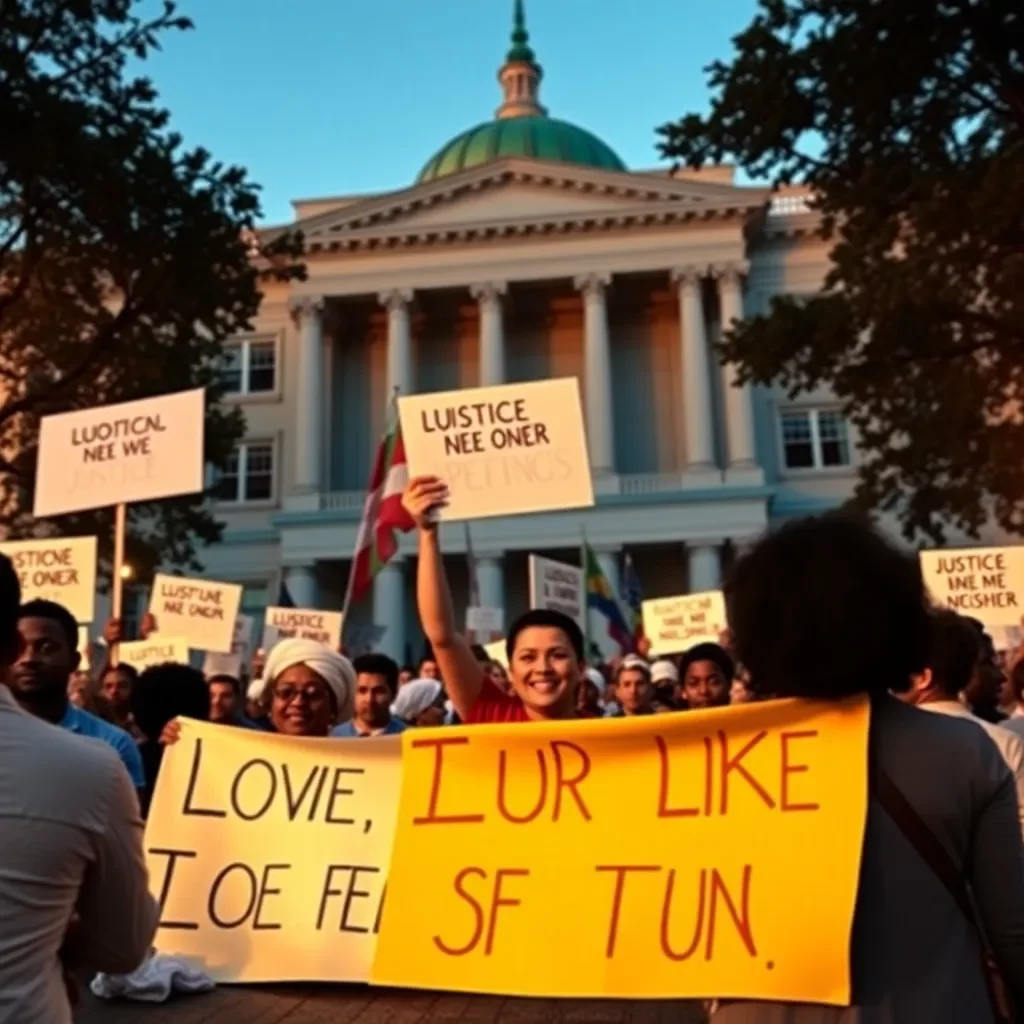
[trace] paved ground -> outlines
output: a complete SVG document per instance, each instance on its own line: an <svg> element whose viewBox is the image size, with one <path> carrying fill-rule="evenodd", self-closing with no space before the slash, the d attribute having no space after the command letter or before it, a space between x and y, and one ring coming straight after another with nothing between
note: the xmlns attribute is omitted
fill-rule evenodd
<svg viewBox="0 0 1024 1024"><path fill-rule="evenodd" d="M694 1004L674 1002L535 1000L430 993L418 991L374 990L357 986L290 987L271 986L238 988L226 987L209 994L184 998L162 1006L148 1006L135 1003L101 1003L85 991L75 1024L425 1024L444 1021L463 1021L478 1024L540 1024L545 1021L566 1024L700 1024L704 1017Z"/></svg>

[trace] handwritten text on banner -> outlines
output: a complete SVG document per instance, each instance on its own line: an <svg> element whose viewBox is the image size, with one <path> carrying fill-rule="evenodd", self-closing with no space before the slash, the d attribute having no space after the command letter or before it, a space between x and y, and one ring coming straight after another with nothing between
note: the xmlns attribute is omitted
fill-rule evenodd
<svg viewBox="0 0 1024 1024"><path fill-rule="evenodd" d="M398 400L405 450L411 476L436 475L449 485L450 502L440 515L445 519L467 519L593 506L594 498L577 379L565 378L402 397Z"/></svg>
<svg viewBox="0 0 1024 1024"><path fill-rule="evenodd" d="M937 603L978 619L988 627L1020 626L1024 615L1024 545L989 548L929 550L919 552L922 575L933 598Z"/></svg>
<svg viewBox="0 0 1024 1024"><path fill-rule="evenodd" d="M401 762L398 736L363 740L314 740L262 735L235 728L183 720L181 738L165 755L146 831L146 848L152 891L163 903L156 943L161 952L196 957L216 980L234 982L322 980L363 982L369 976L394 830Z"/></svg>
<svg viewBox="0 0 1024 1024"><path fill-rule="evenodd" d="M268 650L281 640L294 637L315 640L336 650L341 643L343 613L317 610L271 606L266 609L262 646Z"/></svg>
<svg viewBox="0 0 1024 1024"><path fill-rule="evenodd" d="M650 643L650 654L654 656L681 653L700 643L707 642L718 643L727 626L724 597L722 591L709 591L698 593L643 601L642 608L644 633Z"/></svg>
<svg viewBox="0 0 1024 1024"><path fill-rule="evenodd" d="M705 711L615 720L408 730L398 747L386 740L293 740L189 722L164 764L146 837L153 889L165 897L158 948L198 956L214 976L225 980L364 980L387 985L533 996L663 998L730 996L842 1004L850 996L849 943L866 811L867 702L832 705L784 701ZM401 778L401 795L393 839L390 828Z"/></svg>

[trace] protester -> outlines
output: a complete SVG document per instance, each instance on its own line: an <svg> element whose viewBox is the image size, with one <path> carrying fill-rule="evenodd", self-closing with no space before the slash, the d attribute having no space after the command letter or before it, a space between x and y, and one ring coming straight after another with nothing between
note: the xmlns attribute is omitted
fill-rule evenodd
<svg viewBox="0 0 1024 1024"><path fill-rule="evenodd" d="M297 638L280 641L268 654L260 688L255 691L274 731L287 736L327 736L333 727L350 720L356 679L352 664L346 657L315 641Z"/></svg>
<svg viewBox="0 0 1024 1024"><path fill-rule="evenodd" d="M236 725L244 724L241 706L241 683L239 679L227 674L214 674L206 679L209 697L209 720L215 724Z"/></svg>
<svg viewBox="0 0 1024 1024"><path fill-rule="evenodd" d="M63 971L85 968L120 973L134 970L145 958L156 929L160 909L150 895L142 844L142 825L132 784L115 752L107 744L88 742L48 724L44 716L25 714L6 685L0 685L0 815L3 839L0 843L0 1020L20 1024L71 1024L73 1015ZM9 559L0 555L0 667L8 677L19 650L19 583ZM53 714L56 700L44 697L43 668L32 681L21 673L22 693ZM42 646L32 627L33 646ZM59 637L51 646L64 647Z"/></svg>
<svg viewBox="0 0 1024 1024"><path fill-rule="evenodd" d="M245 723L248 727L258 731L274 731L267 716L267 712L260 699L263 692L263 682L262 675L256 675L249 684L246 691L245 714Z"/></svg>
<svg viewBox="0 0 1024 1024"><path fill-rule="evenodd" d="M419 555L417 575L417 601L421 622L456 712L465 723L506 721L513 722L576 717L576 693L584 668L583 634L574 620L558 612L539 609L528 612L511 625L506 643L513 694L502 693L474 655L470 643L457 631L450 589L446 578L433 511L447 502L447 487L435 477L413 478L403 496L403 503L419 530Z"/></svg>
<svg viewBox="0 0 1024 1024"><path fill-rule="evenodd" d="M145 787L141 797L143 815L147 817L162 761L167 730L174 730L176 739L179 731L178 718L188 718L203 721L209 718L209 693L202 673L185 664L167 663L149 667L142 672L132 690L131 709L135 721L144 739L139 748L145 771Z"/></svg>
<svg viewBox="0 0 1024 1024"><path fill-rule="evenodd" d="M138 672L133 666L124 664L107 667L100 679L99 695L103 700L112 723L125 731L138 742L143 738L135 723L130 708L132 690L138 679Z"/></svg>
<svg viewBox="0 0 1024 1024"><path fill-rule="evenodd" d="M651 681L655 689L653 708L656 713L678 710L678 701L676 696L679 680L679 671L673 661L667 658L659 658L650 665Z"/></svg>
<svg viewBox="0 0 1024 1024"><path fill-rule="evenodd" d="M410 665L405 665L400 668L398 679L398 684L400 688L416 679L416 673L414 667Z"/></svg>
<svg viewBox="0 0 1024 1024"><path fill-rule="evenodd" d="M1018 659L1012 666L1008 675L1008 685L1010 693L1008 716L1000 725L1024 739L1024 660Z"/></svg>
<svg viewBox="0 0 1024 1024"><path fill-rule="evenodd" d="M61 605L46 600L32 600L23 605L18 614L17 628L21 639L21 651L6 673L7 685L21 707L36 717L74 733L102 740L116 751L136 788L141 791L146 785L137 743L123 730L72 704L68 697L68 683L81 661L77 651L78 629L73 616Z"/></svg>
<svg viewBox="0 0 1024 1024"><path fill-rule="evenodd" d="M932 614L932 632L929 658L925 670L912 678L910 688L896 694L900 699L929 711L961 718L976 723L993 741L1013 774L1017 791L1022 830L1024 834L1024 743L1018 735L1000 725L995 725L975 716L959 698L976 676L977 666L983 655L981 636L973 623L951 610L939 609Z"/></svg>
<svg viewBox="0 0 1024 1024"><path fill-rule="evenodd" d="M602 700L606 687L606 681L600 671L589 666L585 671L578 690L577 701L577 718L598 718L604 716L605 710L602 704Z"/></svg>
<svg viewBox="0 0 1024 1024"><path fill-rule="evenodd" d="M625 717L654 714L653 702L656 692L651 680L650 668L644 659L634 654L624 656L617 670L615 680L615 694Z"/></svg>
<svg viewBox="0 0 1024 1024"><path fill-rule="evenodd" d="M441 672L437 661L433 655L428 655L421 659L416 676L418 678L425 678L437 680L441 680Z"/></svg>
<svg viewBox="0 0 1024 1024"><path fill-rule="evenodd" d="M729 695L729 703L732 705L748 703L755 700L755 696L749 687L744 673L738 673L733 680L730 686Z"/></svg>
<svg viewBox="0 0 1024 1024"><path fill-rule="evenodd" d="M89 673L80 670L73 673L69 679L68 686L68 696L70 703L76 707L95 713L95 704L93 684Z"/></svg>
<svg viewBox="0 0 1024 1024"><path fill-rule="evenodd" d="M975 716L993 724L999 724L1007 718L999 709L999 696L1005 678L1003 670L1000 666L994 642L979 620L969 617L964 620L973 627L979 639L979 651L977 661L969 683L962 693L968 706Z"/></svg>
<svg viewBox="0 0 1024 1024"><path fill-rule="evenodd" d="M392 715L392 704L398 694L398 665L390 658L382 654L367 654L356 658L353 664L355 683L352 717L334 728L330 735L337 737L363 737L398 734L406 728L405 723Z"/></svg>
<svg viewBox="0 0 1024 1024"><path fill-rule="evenodd" d="M413 680L400 688L391 708L392 719L401 721L406 727L432 727L444 724L445 712L445 697L443 688L437 680L429 679Z"/></svg>
<svg viewBox="0 0 1024 1024"><path fill-rule="evenodd" d="M718 1006L714 1024L979 1024L993 1019L976 931L938 874L937 856L948 863L954 885L969 885L997 962L1013 996L1024 1006L1024 856L1013 776L993 743L976 723L941 714L925 714L888 696L908 688L912 677L924 672L929 658L930 623L924 586L917 560L902 553L866 525L835 515L790 523L764 539L736 565L724 589L736 653L750 674L750 688L757 697L801 697L833 702L863 694L872 698L871 748L872 784L851 942L852 1007L824 1007L762 1001L729 1002ZM921 828L932 832L939 853L922 854ZM820 851L807 850L809 861L822 857Z"/></svg>
<svg viewBox="0 0 1024 1024"><path fill-rule="evenodd" d="M679 699L682 707L692 710L726 706L729 702L731 682L734 676L734 662L726 650L718 644L707 642L696 645L688 650L681 659L679 673L680 678Z"/></svg>

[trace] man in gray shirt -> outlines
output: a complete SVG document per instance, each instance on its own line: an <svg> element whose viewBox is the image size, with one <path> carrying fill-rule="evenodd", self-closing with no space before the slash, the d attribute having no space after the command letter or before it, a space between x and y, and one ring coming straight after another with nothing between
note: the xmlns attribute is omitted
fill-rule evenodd
<svg viewBox="0 0 1024 1024"><path fill-rule="evenodd" d="M75 735L21 710L6 685L0 684L0 1024L71 1024L72 1013L64 983L60 953L74 918L75 946L83 951L86 967L114 973L130 973L146 958L160 912L149 892L142 843L143 828L133 784L113 748L96 739ZM0 555L0 668L6 672L18 656L19 583L9 560Z"/></svg>

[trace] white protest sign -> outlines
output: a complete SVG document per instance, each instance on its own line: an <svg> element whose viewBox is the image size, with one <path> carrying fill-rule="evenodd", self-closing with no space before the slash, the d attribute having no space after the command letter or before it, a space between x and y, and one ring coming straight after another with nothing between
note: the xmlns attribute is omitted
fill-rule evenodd
<svg viewBox="0 0 1024 1024"><path fill-rule="evenodd" d="M700 593L642 601L643 632L650 643L650 655L656 656L680 653L702 642L720 643L721 634L727 629L724 597L721 591L710 591Z"/></svg>
<svg viewBox="0 0 1024 1024"><path fill-rule="evenodd" d="M240 613L236 617L232 640L232 653L239 655L242 663L250 661L253 632L255 621L253 616Z"/></svg>
<svg viewBox="0 0 1024 1024"><path fill-rule="evenodd" d="M539 608L559 611L571 618L584 629L584 575L581 568L531 554L528 560L530 608Z"/></svg>
<svg viewBox="0 0 1024 1024"><path fill-rule="evenodd" d="M203 651L230 653L243 588L241 585L157 574L154 579L149 611L155 617L161 632L185 638L191 648Z"/></svg>
<svg viewBox="0 0 1024 1024"><path fill-rule="evenodd" d="M1024 546L920 551L920 564L925 583L936 603L977 619L987 627L1019 626L1024 612Z"/></svg>
<svg viewBox="0 0 1024 1024"><path fill-rule="evenodd" d="M466 630L481 634L501 633L504 628L504 609L480 606L469 606L466 610Z"/></svg>
<svg viewBox="0 0 1024 1024"><path fill-rule="evenodd" d="M208 680L211 676L226 675L237 679L240 678L242 659L238 653L227 653L205 652L202 671Z"/></svg>
<svg viewBox="0 0 1024 1024"><path fill-rule="evenodd" d="M296 637L314 640L336 650L341 645L342 622L342 613L338 612L270 606L266 610L262 646L268 650L281 640Z"/></svg>
<svg viewBox="0 0 1024 1024"><path fill-rule="evenodd" d="M509 666L505 639L502 639L483 645L485 652L490 660L499 664L508 671Z"/></svg>
<svg viewBox="0 0 1024 1024"><path fill-rule="evenodd" d="M40 517L201 492L204 486L204 390L200 389L165 396L43 417L40 424L34 515Z"/></svg>
<svg viewBox="0 0 1024 1024"><path fill-rule="evenodd" d="M190 659L189 641L181 637L161 635L151 635L147 640L124 642L118 645L119 663L130 665L139 671L150 666L169 663L188 664Z"/></svg>
<svg viewBox="0 0 1024 1024"><path fill-rule="evenodd" d="M579 508L594 505L594 498L577 379L567 378L401 397L398 402L409 476L434 475L447 482L451 502L441 513L441 519L454 520Z"/></svg>
<svg viewBox="0 0 1024 1024"><path fill-rule="evenodd" d="M87 672L91 672L92 666L92 648L88 626L79 626L78 631L78 636L77 651L80 656L79 671Z"/></svg>
<svg viewBox="0 0 1024 1024"><path fill-rule="evenodd" d="M64 606L80 624L93 621L96 583L97 541L95 537L79 537L24 540L0 543L0 553L11 559L21 585L22 601L40 598L53 601Z"/></svg>

